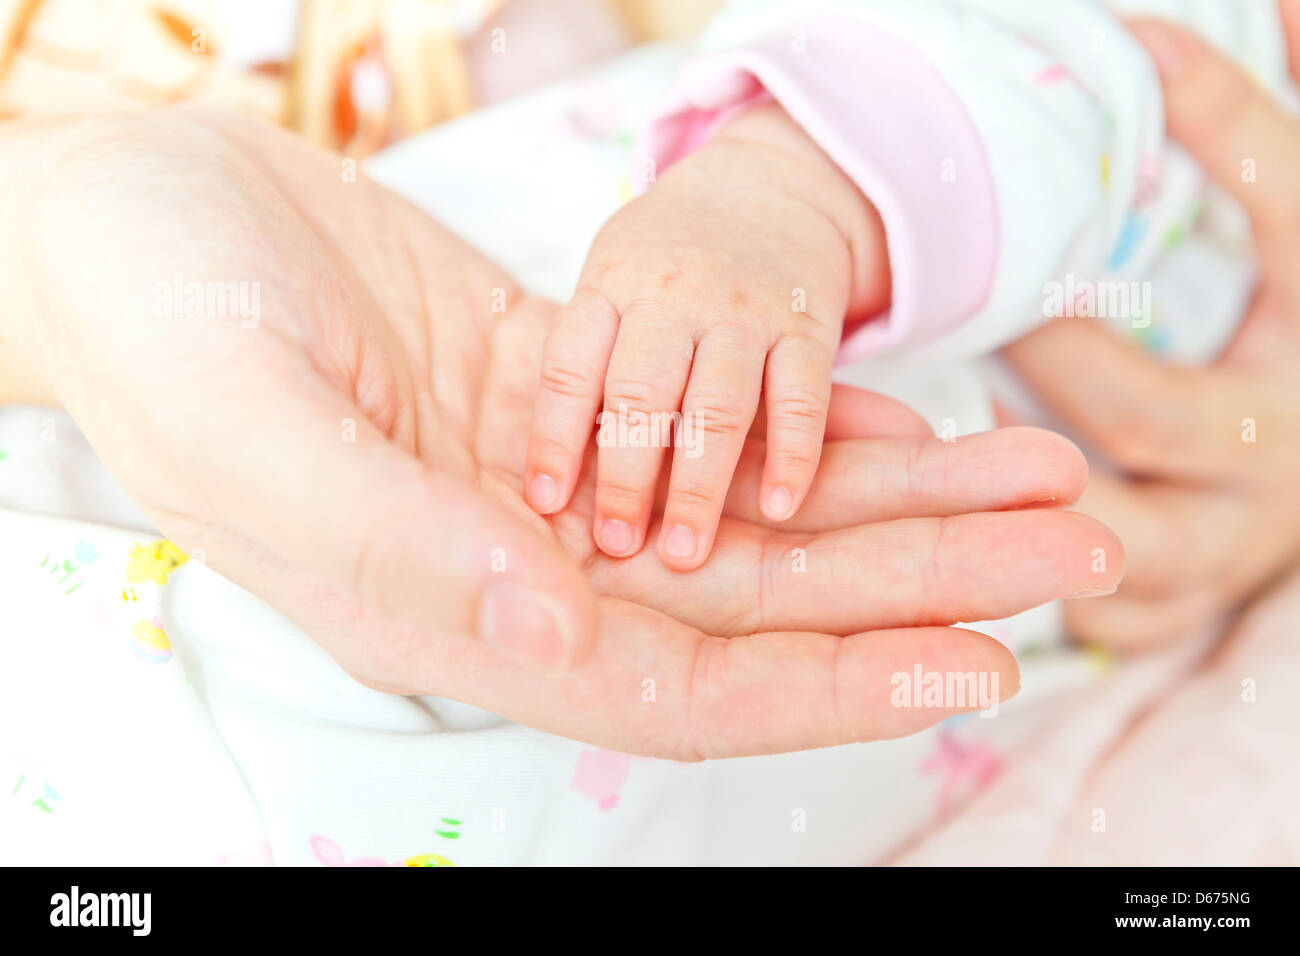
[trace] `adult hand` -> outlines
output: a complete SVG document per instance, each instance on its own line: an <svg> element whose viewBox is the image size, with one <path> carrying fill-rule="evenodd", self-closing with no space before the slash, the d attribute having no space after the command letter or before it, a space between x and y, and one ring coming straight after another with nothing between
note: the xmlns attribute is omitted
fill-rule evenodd
<svg viewBox="0 0 1300 956"><path fill-rule="evenodd" d="M1300 125L1235 65L1192 34L1156 20L1130 24L1157 63L1164 90L1168 131L1246 208L1253 225L1261 272L1253 303L1229 349L1210 367L1173 366L1148 355L1140 346L1086 319L1060 319L1012 344L1006 354L1024 378L1064 420L1128 472L1121 478L1096 473L1079 507L1116 529L1128 552L1127 574L1118 594L1101 601L1074 603L1068 609L1070 628L1084 638L1124 645L1147 644L1194 632L1265 585L1294 560L1300 541L1300 347ZM1300 80L1300 2L1283 3L1294 75ZM1254 159L1258 178L1246 183L1240 173L1244 158ZM1065 369L1087 370L1087 374L1062 374Z"/></svg>
<svg viewBox="0 0 1300 956"><path fill-rule="evenodd" d="M1086 469L1074 447L1049 433L1020 428L944 444L899 405L863 393L841 392L830 413L831 439L868 420L884 438L830 442L818 479L797 519L774 530L754 511L764 449L758 441L747 447L711 560L692 574L670 572L651 554L620 562L595 550L590 535L594 480L588 471L567 510L541 519L522 500L522 469L543 344L557 307L522 295L506 275L418 211L369 181L345 182L338 161L278 130L214 113L167 111L44 131L19 155L55 176L8 195L11 245L3 259L14 298L0 333L37 392L65 405L133 498L171 539L293 618L357 678L381 689L458 698L541 729L629 751L682 759L796 749L914 732L963 708L891 708L891 675L900 671L997 672L1004 697L1019 684L1014 659L991 638L942 625L1002 616L1064 595L1113 590L1123 567L1118 542L1091 518L1030 504L1075 499ZM200 295L191 318L176 301L160 309L175 283L259 283L257 316L216 315ZM1095 547L1113 555L1104 574L1090 570Z"/></svg>

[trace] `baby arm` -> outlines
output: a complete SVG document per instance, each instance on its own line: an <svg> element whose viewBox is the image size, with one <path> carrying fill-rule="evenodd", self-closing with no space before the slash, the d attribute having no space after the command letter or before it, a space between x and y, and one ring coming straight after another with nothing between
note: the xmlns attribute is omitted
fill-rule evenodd
<svg viewBox="0 0 1300 956"><path fill-rule="evenodd" d="M707 559L736 464L764 399L766 450L758 507L769 520L780 522L796 513L818 467L831 385L830 372L845 320L878 314L889 301L889 272L881 219L860 191L778 104L768 103L742 113L610 219L593 243L572 302L548 341L527 461L527 500L543 515L563 509L574 491L596 416L602 407L593 534L602 551L619 558L639 551L646 536L663 458L674 436L666 427L671 413L681 411L658 547L663 562L681 571L695 568Z"/></svg>
<svg viewBox="0 0 1300 956"><path fill-rule="evenodd" d="M698 459L676 448L659 553L672 567L692 568L706 559L724 488L760 398L759 363L765 363L768 458L759 502L767 519L780 521L795 511L815 469L830 352L849 360L903 347L952 360L988 353L1043 322L1050 311L1049 279L1142 273L1172 220L1196 195L1186 176L1166 176L1160 92L1145 53L1101 4L1069 4L1067 18L1027 5L969 0L863 0L840 3L738 3L710 31L714 54L687 66L678 116L667 118L668 157L690 154L608 224L595 244L567 320L551 344L528 457L528 500L544 514L562 507L572 493L596 409L642 415L680 410L702 416ZM600 447L594 538L607 553L623 556L640 549L662 458L662 447ZM749 111L708 139L699 119L722 116L764 95L779 104ZM634 428L613 428L615 444L633 444Z"/></svg>

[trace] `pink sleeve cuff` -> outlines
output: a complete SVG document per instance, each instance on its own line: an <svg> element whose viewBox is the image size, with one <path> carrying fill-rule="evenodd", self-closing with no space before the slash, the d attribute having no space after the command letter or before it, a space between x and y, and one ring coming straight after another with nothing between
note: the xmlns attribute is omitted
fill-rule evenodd
<svg viewBox="0 0 1300 956"><path fill-rule="evenodd" d="M858 186L879 211L885 227L891 268L892 302L888 313L846 330L838 361L853 361L899 345L930 341L974 315L989 297L997 265L1000 232L994 184L983 142L963 105L934 67L912 45L862 20L829 14L799 24L807 42L802 52L794 50L795 29L775 30L746 44L687 63L671 101L652 124L639 152L661 171L700 146L734 116L760 102L775 99Z"/></svg>

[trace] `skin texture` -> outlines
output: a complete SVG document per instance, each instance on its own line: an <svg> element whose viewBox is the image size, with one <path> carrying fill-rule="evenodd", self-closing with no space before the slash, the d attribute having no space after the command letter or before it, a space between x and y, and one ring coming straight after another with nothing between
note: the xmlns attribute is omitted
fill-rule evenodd
<svg viewBox="0 0 1300 956"><path fill-rule="evenodd" d="M1067 609L1072 633L1109 644L1132 647L1164 642L1192 634L1264 588L1294 564L1300 544L1300 449L1294 438L1300 431L1300 216L1300 125L1236 66L1189 33L1156 21L1135 21L1130 28L1156 59L1165 93L1168 130L1248 212L1255 233L1260 275L1252 304L1233 342L1216 363L1204 368L1164 364L1133 343L1086 319L1059 319L1013 344L1006 353L1019 372L1070 428L1105 452L1123 470L1119 475L1095 474L1079 507L1114 527L1130 552L1125 583L1114 597ZM1286 24L1293 76L1300 80L1300 3L1287 0L1280 5ZM1242 161L1255 159L1257 179L1243 182ZM1106 369L1106 375L1061 374L1071 369ZM1246 441L1248 419L1254 422L1254 441Z"/></svg>
<svg viewBox="0 0 1300 956"><path fill-rule="evenodd" d="M593 243L576 291L547 343L526 469L528 500L539 513L552 514L566 505L577 482L598 411L631 423L679 411L698 436L698 455L683 444L672 449L666 513L656 545L661 560L678 571L699 567L708 557L737 460L762 402L768 453L757 495L763 515L785 521L799 509L816 473L831 389L831 367L845 321L877 314L889 301L889 270L882 223L872 205L779 106L768 105L746 113L657 179L644 194L613 215ZM615 558L637 554L646 540L657 483L671 444L662 430L653 441L600 446L593 538L601 549Z"/></svg>
<svg viewBox="0 0 1300 956"><path fill-rule="evenodd" d="M13 389L66 407L128 493L170 538L295 620L360 681L383 690L454 697L544 730L627 751L685 760L805 748L912 733L954 712L890 707L890 675L920 664L928 671L996 671L1004 697L1019 686L1015 660L998 642L948 624L996 617L1064 595L1114 590L1123 571L1122 548L1109 530L1085 516L1031 504L1077 499L1087 478L1083 459L1068 441L1035 429L1010 429L945 444L897 403L853 389L837 389L827 423L828 448L802 510L778 529L755 508L766 455L761 438L748 439L712 559L693 573L674 572L655 559L613 560L591 543L596 476L587 467L567 508L543 519L523 501L524 446L539 383L543 340L559 318L557 305L524 296L506 274L420 212L371 182L340 177L340 162L271 127L216 113L171 110L17 132L0 147L13 184L24 170L55 169L51 181L33 177L5 191L4 279L11 296L0 330L2 366L19 372ZM260 282L260 319L253 328L234 318L157 315L158 284L184 280ZM1106 548L1108 571L1093 573L1091 553Z"/></svg>

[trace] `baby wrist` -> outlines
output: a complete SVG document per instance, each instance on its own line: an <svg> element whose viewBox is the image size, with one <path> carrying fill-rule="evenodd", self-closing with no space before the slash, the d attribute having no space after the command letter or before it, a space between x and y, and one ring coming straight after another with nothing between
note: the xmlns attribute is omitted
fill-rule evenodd
<svg viewBox="0 0 1300 956"><path fill-rule="evenodd" d="M780 154L788 160L788 168L798 172L782 178L782 185L833 224L852 265L852 278L847 311L849 318L867 317L885 309L889 302L889 262L883 224L874 206L861 190L779 104L768 100L742 113L720 128L712 142L751 145L755 148Z"/></svg>

